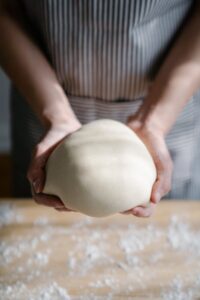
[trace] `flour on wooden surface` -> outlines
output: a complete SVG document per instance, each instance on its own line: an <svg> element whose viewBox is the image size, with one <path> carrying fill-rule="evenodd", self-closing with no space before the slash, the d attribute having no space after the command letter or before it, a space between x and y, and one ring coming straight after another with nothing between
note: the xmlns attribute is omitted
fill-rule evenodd
<svg viewBox="0 0 200 300"><path fill-rule="evenodd" d="M8 300L24 299L24 297L28 300L70 300L71 298L68 294L66 290L58 285L56 282L53 282L47 286L43 286L39 288L35 288L30 292L26 285L20 282L15 283L17 284L10 286L2 287L0 283L0 299L5 300L10 299Z"/></svg>
<svg viewBox="0 0 200 300"><path fill-rule="evenodd" d="M171 219L171 221L168 228L167 237L168 241L173 249L182 250L186 250L190 252L194 252L196 255L200 255L200 231L196 232L191 229L189 224L184 222L177 217L179 216L174 215Z"/></svg>
<svg viewBox="0 0 200 300"><path fill-rule="evenodd" d="M130 294L138 289L146 291L147 284L156 280L156 265L165 261L165 254L169 251L176 253L186 267L192 263L199 272L190 275L189 279L193 284L194 288L192 290L185 288L184 282L185 278L178 276L172 279L168 286L160 285L160 300L196 300L200 292L200 231L190 227L189 222L174 214L169 221L168 226L163 229L157 228L153 223L145 227L132 224L122 226L115 224L109 225L104 228L99 225L95 225L95 229L91 226L94 222L92 218L88 217L67 227L60 225L52 226L48 217L44 216L35 220L30 234L16 237L5 238L0 244L0 267L5 270L5 275L0 278L0 299L8 300L76 300L76 296L71 298L69 293L55 278L54 270L49 271L48 266L55 255L59 255L59 247L65 248L67 238L71 248L66 254L65 264L61 266L62 275L72 280L93 274L95 268L101 270L96 279L92 276L87 286L83 285L78 287L83 293L77 300L101 300L106 298L96 296L95 291L106 288L107 292L106 300L112 300L115 296L120 295L122 287L127 300ZM18 214L13 206L5 205L0 205L0 226L6 226L17 223L23 223L23 216ZM121 287L122 283L117 276L119 270L126 279L126 286ZM151 274L145 274L144 269L148 265L152 265ZM32 281L38 282L38 288L28 289ZM28 274L25 280L20 281L24 274ZM52 240L51 249L47 247ZM148 250L148 255L141 255ZM113 256L113 248L117 252ZM44 282L50 283L45 286ZM10 271L9 275L6 270Z"/></svg>
<svg viewBox="0 0 200 300"><path fill-rule="evenodd" d="M21 214L17 213L16 214L15 206L10 204L5 203L1 203L3 204L0 204L0 228L7 225L15 223L21 223L23 220L23 216Z"/></svg>
<svg viewBox="0 0 200 300"><path fill-rule="evenodd" d="M177 277L173 279L170 285L167 289L164 290L167 290L162 292L161 299L164 300L192 300L194 299L195 291L197 288L194 286L193 290L189 289L184 290L183 280L179 277Z"/></svg>

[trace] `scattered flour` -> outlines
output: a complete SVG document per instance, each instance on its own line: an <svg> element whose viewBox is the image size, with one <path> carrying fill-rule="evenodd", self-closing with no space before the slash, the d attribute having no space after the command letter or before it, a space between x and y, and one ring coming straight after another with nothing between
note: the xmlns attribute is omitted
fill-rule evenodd
<svg viewBox="0 0 200 300"><path fill-rule="evenodd" d="M66 290L58 285L56 282L53 282L53 284L43 288L35 291L35 295L33 296L31 296L30 300L70 300L71 298L68 294Z"/></svg>
<svg viewBox="0 0 200 300"><path fill-rule="evenodd" d="M73 224L67 228L63 226L51 226L47 217L40 217L35 220L32 233L26 237L22 236L12 240L5 240L0 243L0 266L4 268L10 266L19 259L23 259L23 264L16 267L12 275L14 285L5 285L2 277L0 285L0 299L7 300L72 300L66 290L54 282L45 286L40 286L30 291L27 285L34 280L34 279L42 277L44 268L48 266L55 249L48 249L48 242L55 239L60 236L67 237L71 241L72 247L70 251L66 253L66 265L62 267L66 269L66 274L74 278L88 275L93 269L97 267L108 271L99 275L101 275L98 279L89 281L88 288L95 289L107 288L109 290L106 300L110 300L120 292L120 283L116 276L118 269L124 272L124 276L131 279L127 284L127 294L126 299L128 300L128 293L134 290L132 282L145 290L145 284L143 268L147 263L154 264L164 261L166 249L180 253L193 253L190 257L191 260L199 260L200 252L200 231L194 230L183 220L174 214L171 219L167 228L163 230L157 228L152 224L146 227L139 227L133 224L128 225L126 228L115 225L111 225L104 228L96 226L94 230L89 226L94 222L92 218L88 217L81 221ZM160 299L165 300L193 300L196 291L200 291L200 274L194 279L194 290L185 290L183 278L179 277L175 278L170 285L161 289ZM15 208L10 205L0 205L0 227L15 223L19 223L23 221L23 216L16 214ZM105 300L105 297L98 297L91 293L86 296L81 296L78 300ZM29 270L25 283L15 280ZM150 249L148 258L145 262L141 254L148 249ZM112 255L113 248L118 251L120 259ZM152 252L151 245L160 245L156 252ZM45 273L47 280L54 278L52 269L52 274ZM149 280L152 280L154 274L149 274Z"/></svg>
<svg viewBox="0 0 200 300"><path fill-rule="evenodd" d="M30 291L25 284L18 282L15 285L11 286L12 285L4 286L0 283L0 299L5 300L19 300L23 299L30 300L69 300L71 299L68 293L65 289L61 287L55 282L52 283L47 286L43 286L39 288L36 288Z"/></svg>
<svg viewBox="0 0 200 300"><path fill-rule="evenodd" d="M191 229L189 224L182 221L177 215L172 216L168 229L167 236L167 238L169 243L172 248L178 250L186 250L190 252L194 252L196 256L197 255L200 255L200 231L196 232L195 231Z"/></svg>
<svg viewBox="0 0 200 300"><path fill-rule="evenodd" d="M16 209L14 205L5 203L0 203L0 228L7 225L15 223L21 223L23 220L23 216L16 212Z"/></svg>
<svg viewBox="0 0 200 300"><path fill-rule="evenodd" d="M67 256L67 270L71 275L78 274L81 276L83 276L89 272L89 270L93 269L98 266L106 264L105 265L109 263L110 257L107 256L104 251L105 251L104 246L103 248L101 244L98 248L93 242L92 244L91 242L86 244L82 243L78 243L76 248L74 252L69 252ZM79 259L76 254L82 252L83 254Z"/></svg>
<svg viewBox="0 0 200 300"><path fill-rule="evenodd" d="M159 252L156 252L152 255L150 256L149 260L151 263L155 263L163 259L164 257L164 255L162 251L157 251Z"/></svg>
<svg viewBox="0 0 200 300"><path fill-rule="evenodd" d="M49 260L49 256L51 252L51 251L52 250L48 249L44 252L38 252L38 251L32 255L33 256L29 258L27 262L27 265L30 266L36 264L42 266L44 266L48 264Z"/></svg>
<svg viewBox="0 0 200 300"><path fill-rule="evenodd" d="M151 244L153 242L161 236L161 231L157 229L154 226L150 225L146 227L148 228L140 228L138 231L138 227L134 225L129 225L128 230L127 228L125 236L123 231L120 237L119 244L121 248L125 253L127 255L131 255L135 253L143 251L147 245Z"/></svg>
<svg viewBox="0 0 200 300"><path fill-rule="evenodd" d="M45 217L39 217L35 220L33 224L36 225L44 226L48 224L49 224L49 222L48 218L44 216Z"/></svg>
<svg viewBox="0 0 200 300"><path fill-rule="evenodd" d="M98 280L94 282L90 282L89 286L91 287L100 288L107 286L113 288L118 284L119 284L118 280L116 280L116 278L111 277L107 277L105 278L101 279L103 280Z"/></svg>
<svg viewBox="0 0 200 300"><path fill-rule="evenodd" d="M4 241L0 242L0 266L3 265L10 263L16 259L22 257L25 253L27 254L31 251L36 250L38 246L41 242L46 242L50 239L48 233L43 233L35 237L30 236L24 239L23 237L16 240L12 242L8 241Z"/></svg>
<svg viewBox="0 0 200 300"><path fill-rule="evenodd" d="M184 287L183 281L180 277L176 277L171 283L167 290L162 293L161 298L163 300L194 300L195 294L196 293L195 288L195 286L193 290L188 290L188 288L185 292ZM196 297L195 299L197 299Z"/></svg>

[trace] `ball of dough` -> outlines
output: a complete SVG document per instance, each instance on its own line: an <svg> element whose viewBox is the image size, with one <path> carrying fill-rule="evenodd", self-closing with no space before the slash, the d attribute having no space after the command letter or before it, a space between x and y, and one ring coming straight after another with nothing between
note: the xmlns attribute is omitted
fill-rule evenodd
<svg viewBox="0 0 200 300"><path fill-rule="evenodd" d="M66 207L83 213L90 216L103 217L130 209L138 205L149 203L152 186L156 178L156 170L153 160L146 147L136 134L124 124L113 120L101 119L82 126L82 128L70 135L59 144L49 157L46 168L46 181L43 193L58 195Z"/></svg>

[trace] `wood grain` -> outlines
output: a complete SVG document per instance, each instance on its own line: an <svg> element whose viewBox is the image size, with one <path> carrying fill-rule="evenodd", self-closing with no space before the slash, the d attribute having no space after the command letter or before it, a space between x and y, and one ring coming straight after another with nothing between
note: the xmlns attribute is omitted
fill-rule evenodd
<svg viewBox="0 0 200 300"><path fill-rule="evenodd" d="M50 208L37 205L31 200L14 201L10 200L1 202L0 209L4 210L4 217L2 218L0 236L3 243L0 277L1 284L16 288L17 282L25 285L27 294L16 296L16 300L29 299L30 295L37 295L42 288L48 289L54 282L67 291L71 299L126 299L161 299L165 300L178 299L200 299L200 242L200 201L163 201L159 204L154 216L147 219L124 215L117 215L106 218L95 219L76 213L59 213ZM53 296L52 300L65 299ZM48 257L47 263L43 261Z"/></svg>

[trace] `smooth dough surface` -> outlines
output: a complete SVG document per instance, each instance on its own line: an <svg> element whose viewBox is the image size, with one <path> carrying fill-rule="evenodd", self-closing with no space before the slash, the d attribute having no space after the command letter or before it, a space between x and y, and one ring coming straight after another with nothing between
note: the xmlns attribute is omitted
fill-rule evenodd
<svg viewBox="0 0 200 300"><path fill-rule="evenodd" d="M64 203L66 207L76 210L90 216L103 217L130 209L138 205L149 203L152 186L156 178L156 171L154 163L151 156L146 147L143 143L133 131L125 125L117 121L106 119L101 119L82 126L79 130L73 133L65 139L58 146L52 153L48 160L46 168L46 182L43 192L49 194L57 195Z"/></svg>

